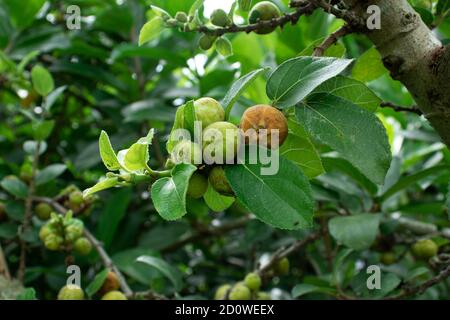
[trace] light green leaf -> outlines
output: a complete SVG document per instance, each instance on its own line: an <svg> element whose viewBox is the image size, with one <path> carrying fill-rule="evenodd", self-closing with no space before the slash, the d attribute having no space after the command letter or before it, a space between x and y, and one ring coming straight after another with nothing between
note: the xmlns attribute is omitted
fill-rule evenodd
<svg viewBox="0 0 450 320"><path fill-rule="evenodd" d="M168 12L161 8L154 5L152 5L150 6L153 12L159 17L164 18L162 19L166 20L171 18L171 16Z"/></svg>
<svg viewBox="0 0 450 320"><path fill-rule="evenodd" d="M181 163L176 166L172 169L172 177L167 177L159 179L152 185L151 192L151 196L155 207L158 213L165 219L171 221L176 220L182 217L187 213L186 206L186 196L190 178L197 168L194 165Z"/></svg>
<svg viewBox="0 0 450 320"><path fill-rule="evenodd" d="M67 168L65 164L54 164L47 167L41 171L36 175L36 179L35 182L37 186L44 184L53 180L62 174Z"/></svg>
<svg viewBox="0 0 450 320"><path fill-rule="evenodd" d="M232 55L233 55L233 50L231 42L226 38L224 37L220 37L222 38L217 39L215 43L217 52L224 57L228 57Z"/></svg>
<svg viewBox="0 0 450 320"><path fill-rule="evenodd" d="M268 97L273 100L274 105L282 109L291 107L302 101L308 95L317 87L324 82L329 79L336 76L344 70L353 60L330 58L302 57L298 57L289 60L281 64L271 75L268 80L266 89Z"/></svg>
<svg viewBox="0 0 450 320"><path fill-rule="evenodd" d="M91 195L100 191L115 187L115 186L119 184L119 182L117 177L109 177L102 180L92 187L87 189L83 191L83 197L87 197Z"/></svg>
<svg viewBox="0 0 450 320"><path fill-rule="evenodd" d="M39 155L43 154L47 149L47 143L44 141L39 142L39 143L36 141L26 141L23 146L24 151L28 154L33 156L36 154L36 150L38 147L39 144Z"/></svg>
<svg viewBox="0 0 450 320"><path fill-rule="evenodd" d="M28 188L26 184L15 176L7 176L0 182L0 186L5 190L14 196L18 198L26 198L28 194Z"/></svg>
<svg viewBox="0 0 450 320"><path fill-rule="evenodd" d="M36 300L36 292L34 288L25 288L16 298L16 300Z"/></svg>
<svg viewBox="0 0 450 320"><path fill-rule="evenodd" d="M47 111L50 111L51 108L55 103L59 97L63 94L67 87L68 86L62 86L58 88L57 88L49 94L46 98L44 106Z"/></svg>
<svg viewBox="0 0 450 320"><path fill-rule="evenodd" d="M87 286L85 291L88 297L92 297L95 293L99 291L103 285L106 279L109 272L109 269L104 269L104 270L97 274L92 282Z"/></svg>
<svg viewBox="0 0 450 320"><path fill-rule="evenodd" d="M139 39L139 45L141 46L146 43L154 39L159 36L159 35L163 29L164 25L164 21L162 17L157 16L145 24L142 28L140 32Z"/></svg>
<svg viewBox="0 0 450 320"><path fill-rule="evenodd" d="M310 180L311 179L318 176L324 173L324 169L319 155L313 144L306 138L290 133L286 140L280 148L280 155L298 165Z"/></svg>
<svg viewBox="0 0 450 320"><path fill-rule="evenodd" d="M99 140L99 145L100 155L104 164L108 170L114 171L118 170L122 167L121 166L113 149L108 135L105 131L102 131Z"/></svg>
<svg viewBox="0 0 450 320"><path fill-rule="evenodd" d="M303 105L296 107L296 114L299 121L311 136L318 141L327 145L339 153L341 157L347 160L358 169L372 181L378 184L383 184L387 172L390 166L392 156L385 128L380 121L374 114L355 105L349 101L333 95L320 93L311 96Z"/></svg>
<svg viewBox="0 0 450 320"><path fill-rule="evenodd" d="M337 76L325 82L315 89L313 93L329 93L336 96L343 98L350 101L354 104L369 111L374 112L377 110L381 103L381 99L371 90L363 83L359 81L349 78L341 76Z"/></svg>
<svg viewBox="0 0 450 320"><path fill-rule="evenodd" d="M46 96L51 92L54 90L54 82L53 78L49 72L43 67L39 65L37 65L32 69L31 74L33 85L36 92L42 96Z"/></svg>
<svg viewBox="0 0 450 320"><path fill-rule="evenodd" d="M377 79L387 72L387 70L384 66L379 53L374 46L368 50L359 57L354 66L352 72L352 76L357 80L364 82L369 82L373 80Z"/></svg>
<svg viewBox="0 0 450 320"><path fill-rule="evenodd" d="M34 124L33 125L33 129L34 139L40 141L46 140L50 135L53 130L55 124L55 120L49 120L45 121L40 121Z"/></svg>
<svg viewBox="0 0 450 320"><path fill-rule="evenodd" d="M262 164L249 164L247 160L243 164L227 166L225 170L227 178L238 199L253 213L262 221L270 225L278 228L291 230L311 227L313 218L313 211L314 203L311 188L307 179L299 167L290 161L280 156L279 159L279 171L274 175L267 175L261 172Z"/></svg>
<svg viewBox="0 0 450 320"><path fill-rule="evenodd" d="M222 195L215 191L213 187L209 184L208 183L208 188L206 192L203 197L205 201L205 202L210 209L215 212L221 212L227 209L235 202L235 198L233 197L226 196Z"/></svg>
<svg viewBox="0 0 450 320"><path fill-rule="evenodd" d="M223 106L226 111L226 119L228 119L231 112L233 106L239 97L244 91L257 77L266 72L269 68L260 68L249 73L243 76L234 82L222 101Z"/></svg>
<svg viewBox="0 0 450 320"><path fill-rule="evenodd" d="M196 0L192 5L189 11L188 15L192 17L196 15L195 14L203 5L205 0Z"/></svg>
<svg viewBox="0 0 450 320"><path fill-rule="evenodd" d="M145 170L148 166L147 164L149 160L149 145L151 145L154 134L154 130L152 128L146 137L142 138L136 143L131 146L126 153L124 159L124 165L128 170L132 171Z"/></svg>
<svg viewBox="0 0 450 320"><path fill-rule="evenodd" d="M329 222L329 226L330 234L340 243L350 248L357 250L361 250L369 248L374 241L378 233L378 229L380 221L380 216L375 214L360 214L353 216L341 216L333 218Z"/></svg>
<svg viewBox="0 0 450 320"><path fill-rule="evenodd" d="M140 256L137 261L148 265L155 268L171 281L176 291L180 291L183 286L182 277L180 271L175 268L163 260L162 259L150 256Z"/></svg>

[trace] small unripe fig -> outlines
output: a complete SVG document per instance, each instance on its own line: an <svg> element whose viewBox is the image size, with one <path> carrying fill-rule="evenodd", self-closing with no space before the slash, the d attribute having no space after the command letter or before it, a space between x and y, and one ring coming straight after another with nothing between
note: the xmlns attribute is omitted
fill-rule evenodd
<svg viewBox="0 0 450 320"><path fill-rule="evenodd" d="M72 242L76 242L75 241L82 236L84 229L84 225L82 221L78 219L72 219L70 223L70 224L65 227L65 237L68 241Z"/></svg>
<svg viewBox="0 0 450 320"><path fill-rule="evenodd" d="M396 255L392 252L386 252L381 255L380 260L383 264L388 265L394 264L396 261Z"/></svg>
<svg viewBox="0 0 450 320"><path fill-rule="evenodd" d="M39 203L35 208L35 212L39 219L44 220L44 221L50 219L51 214L53 211L53 209L49 204L45 203Z"/></svg>
<svg viewBox="0 0 450 320"><path fill-rule="evenodd" d="M271 298L270 294L269 294L265 292L258 292L256 299L257 300L271 300Z"/></svg>
<svg viewBox="0 0 450 320"><path fill-rule="evenodd" d="M99 291L100 294L105 294L112 291L116 291L120 288L120 284L118 276L114 273L115 272L109 271L105 280L100 290Z"/></svg>
<svg viewBox="0 0 450 320"><path fill-rule="evenodd" d="M69 202L71 206L73 206L77 207L83 204L84 202L84 200L83 195L81 191L75 191L71 193L70 192L69 198Z"/></svg>
<svg viewBox="0 0 450 320"><path fill-rule="evenodd" d="M231 123L222 121L211 124L203 130L203 153L204 161L208 164L218 164L233 163L233 161L236 157L239 147L240 133L238 127Z"/></svg>
<svg viewBox="0 0 450 320"><path fill-rule="evenodd" d="M214 189L214 190L223 195L234 195L234 193L227 179L224 171L222 167L217 166L213 168L209 174L208 180L211 185Z"/></svg>
<svg viewBox="0 0 450 320"><path fill-rule="evenodd" d="M202 150L200 146L196 143L192 142L188 140L184 140L176 144L172 152L172 161L177 164L183 163L198 164L202 164Z"/></svg>
<svg viewBox="0 0 450 320"><path fill-rule="evenodd" d="M212 24L216 26L223 27L227 26L227 25L231 24L231 21L227 14L224 10L220 9L217 9L213 11L210 18Z"/></svg>
<svg viewBox="0 0 450 320"><path fill-rule="evenodd" d="M107 293L100 299L103 300L127 300L126 296L121 292L119 291L112 291Z"/></svg>
<svg viewBox="0 0 450 320"><path fill-rule="evenodd" d="M46 224L42 226L39 233L39 237L42 242L44 242L47 237L48 236L55 233L56 235L56 230L50 225L48 224Z"/></svg>
<svg viewBox="0 0 450 320"><path fill-rule="evenodd" d="M231 288L231 285L227 284L220 286L216 291L214 299L217 300L223 300L225 299L228 292Z"/></svg>
<svg viewBox="0 0 450 320"><path fill-rule="evenodd" d="M210 49L213 45L217 38L217 37L204 34L200 37L199 41L199 45L202 50L206 51Z"/></svg>
<svg viewBox="0 0 450 320"><path fill-rule="evenodd" d="M76 252L82 255L87 255L91 252L92 248L92 244L91 243L87 238L83 237L81 237L76 240L73 247Z"/></svg>
<svg viewBox="0 0 450 320"><path fill-rule="evenodd" d="M412 251L413 253L417 258L427 260L434 256L438 253L438 247L436 243L433 240L429 239L424 239L416 242L412 247Z"/></svg>
<svg viewBox="0 0 450 320"><path fill-rule="evenodd" d="M288 259L289 258L284 258L280 260L276 266L276 272L280 275L286 275L289 273L290 267L290 263Z"/></svg>
<svg viewBox="0 0 450 320"><path fill-rule="evenodd" d="M216 100L212 98L206 97L198 99L194 103L194 107L196 115L197 121L201 121L202 125L202 129L203 129L212 124L216 122L223 121L225 118L225 112L223 108L220 103Z"/></svg>
<svg viewBox="0 0 450 320"><path fill-rule="evenodd" d="M190 179L187 194L191 197L195 199L198 199L202 197L205 193L207 189L208 185L208 180L201 174L197 172L195 172Z"/></svg>
<svg viewBox="0 0 450 320"><path fill-rule="evenodd" d="M256 273L250 273L245 277L244 281L245 285L251 290L253 291L257 291L260 289L261 285L261 277Z"/></svg>
<svg viewBox="0 0 450 320"><path fill-rule="evenodd" d="M179 21L178 20L173 18L168 18L170 19L166 20L166 25L170 27L175 27L179 25Z"/></svg>
<svg viewBox="0 0 450 320"><path fill-rule="evenodd" d="M189 22L188 21L188 17L186 13L184 12L177 12L175 16L175 19L180 22L183 23Z"/></svg>
<svg viewBox="0 0 450 320"><path fill-rule="evenodd" d="M257 3L251 10L249 14L249 24L253 24L257 23L261 21L269 21L273 19L279 18L281 15L279 8L273 3L269 1L263 1ZM270 27L265 27L255 31L258 34L266 34L270 33L275 30L276 27L268 26Z"/></svg>
<svg viewBox="0 0 450 320"><path fill-rule="evenodd" d="M60 289L60 290L58 294L58 300L84 300L84 294L83 290L79 287L75 285L67 285Z"/></svg>
<svg viewBox="0 0 450 320"><path fill-rule="evenodd" d="M21 167L20 172L20 179L26 182L30 182L33 177L33 166L29 162L25 162Z"/></svg>
<svg viewBox="0 0 450 320"><path fill-rule="evenodd" d="M56 251L60 250L64 242L64 239L60 236L56 234L52 233L48 235L47 235L44 240L44 244L47 249L52 251Z"/></svg>
<svg viewBox="0 0 450 320"><path fill-rule="evenodd" d="M249 288L242 284L236 284L231 290L229 296L229 300L250 300L251 296L251 293Z"/></svg>
<svg viewBox="0 0 450 320"><path fill-rule="evenodd" d="M256 105L246 110L243 115L240 124L241 129L245 136L245 140L247 144L255 144L260 143L265 147L275 149L283 144L288 135L288 125L287 120L283 113L274 107L267 105ZM278 147L272 140L272 135L278 135ZM265 138L260 142L260 135ZM260 131L265 130L267 131Z"/></svg>

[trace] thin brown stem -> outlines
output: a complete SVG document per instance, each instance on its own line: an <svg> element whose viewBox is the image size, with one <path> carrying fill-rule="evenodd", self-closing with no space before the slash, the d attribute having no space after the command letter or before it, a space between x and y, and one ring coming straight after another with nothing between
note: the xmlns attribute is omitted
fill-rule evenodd
<svg viewBox="0 0 450 320"><path fill-rule="evenodd" d="M314 49L313 56L319 57L323 55L327 49L336 44L339 39L345 36L354 32L354 30L349 25L345 25L333 33L328 36L319 46Z"/></svg>
<svg viewBox="0 0 450 320"><path fill-rule="evenodd" d="M384 102L380 104L382 108L389 108L394 110L397 112L405 112L414 113L420 116L420 115L424 115L423 114L420 109L414 106L412 107L406 107L400 106L390 102Z"/></svg>
<svg viewBox="0 0 450 320"><path fill-rule="evenodd" d="M0 243L0 275L4 276L7 280L10 280L11 278L8 265L6 259L4 255L3 249Z"/></svg>

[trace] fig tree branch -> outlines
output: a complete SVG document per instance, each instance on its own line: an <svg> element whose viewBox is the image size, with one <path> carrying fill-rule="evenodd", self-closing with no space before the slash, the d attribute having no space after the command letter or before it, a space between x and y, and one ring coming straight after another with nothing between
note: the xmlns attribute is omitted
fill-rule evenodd
<svg viewBox="0 0 450 320"><path fill-rule="evenodd" d="M420 116L424 114L420 111L420 109L415 106L411 107L408 107L400 106L390 102L382 102L380 106L383 108L388 108L392 109L397 112L405 112L414 113Z"/></svg>
<svg viewBox="0 0 450 320"><path fill-rule="evenodd" d="M345 36L354 32L354 31L350 25L345 25L339 29L328 36L319 46L314 49L313 56L319 57L323 55L327 49L336 44L339 39Z"/></svg>
<svg viewBox="0 0 450 320"><path fill-rule="evenodd" d="M124 294L128 296L133 294L124 277L120 271L115 265L112 260L104 249L101 242L97 239L95 237L86 227L83 232L85 237L90 241L95 249L98 253L102 261L104 266L109 269L116 274L119 280L121 288ZM49 203L47 204L51 205L57 211L61 214L65 215L68 211L67 209L57 202L50 198L42 197L32 197L33 201Z"/></svg>

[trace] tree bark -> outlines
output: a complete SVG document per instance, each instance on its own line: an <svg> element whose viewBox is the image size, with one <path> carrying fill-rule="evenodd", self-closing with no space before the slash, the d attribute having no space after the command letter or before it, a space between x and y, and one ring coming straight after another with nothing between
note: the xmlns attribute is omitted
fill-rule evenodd
<svg viewBox="0 0 450 320"><path fill-rule="evenodd" d="M359 16L366 17L368 5L378 5L381 10L381 29L364 32L374 44L382 56L384 65L389 69L393 78L403 83L415 99L421 110L440 136L445 144L450 148L450 46L444 47L422 20L420 16L409 4L406 0L343 0L349 9Z"/></svg>

